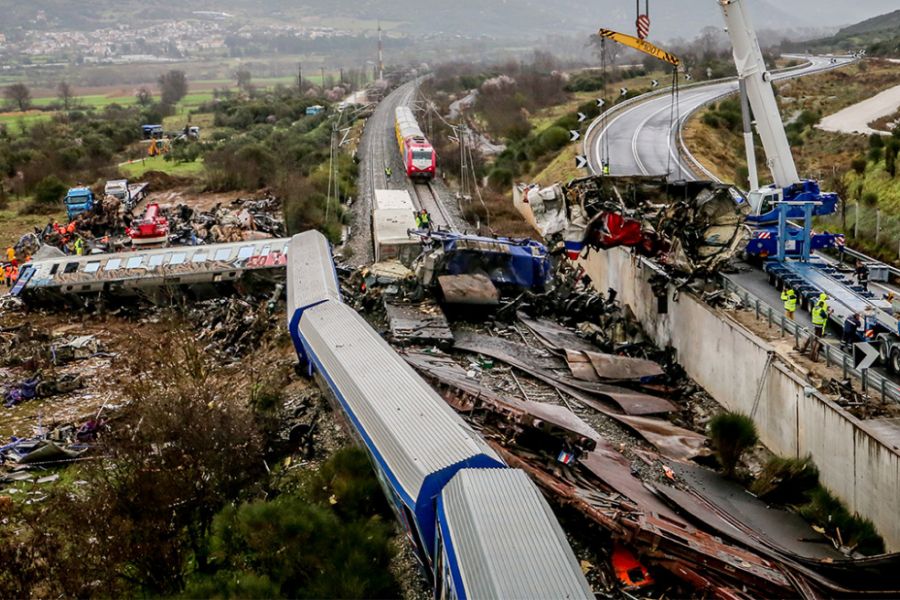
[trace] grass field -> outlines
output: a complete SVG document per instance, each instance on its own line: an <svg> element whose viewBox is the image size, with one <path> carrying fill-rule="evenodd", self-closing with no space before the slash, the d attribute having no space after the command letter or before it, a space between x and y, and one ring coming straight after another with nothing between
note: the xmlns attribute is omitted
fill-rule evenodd
<svg viewBox="0 0 900 600"><path fill-rule="evenodd" d="M33 227L43 227L50 220L66 221L61 198L59 203L60 211L47 215L23 215L19 213L29 201L28 197L18 199L10 199L7 208L0 210L0 248L4 249L18 241L23 234L33 231Z"/></svg>
<svg viewBox="0 0 900 600"><path fill-rule="evenodd" d="M170 161L166 161L162 156L157 157L149 157L136 162L119 165L119 170L123 176L133 179L137 178L150 171L158 171L166 173L170 175L181 177L199 177L203 172L204 166L201 158L194 162L182 163L177 163Z"/></svg>

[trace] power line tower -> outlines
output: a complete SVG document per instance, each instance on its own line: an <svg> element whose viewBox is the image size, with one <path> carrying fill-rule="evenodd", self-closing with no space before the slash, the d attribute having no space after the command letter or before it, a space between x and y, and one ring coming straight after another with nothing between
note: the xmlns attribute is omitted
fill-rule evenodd
<svg viewBox="0 0 900 600"><path fill-rule="evenodd" d="M383 48L382 31L379 19L378 24L378 62L377 67L378 71L378 79L383 81L384 75Z"/></svg>

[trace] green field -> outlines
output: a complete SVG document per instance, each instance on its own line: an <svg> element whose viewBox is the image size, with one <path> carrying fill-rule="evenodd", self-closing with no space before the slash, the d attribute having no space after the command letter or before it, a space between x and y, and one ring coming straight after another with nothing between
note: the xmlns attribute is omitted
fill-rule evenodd
<svg viewBox="0 0 900 600"><path fill-rule="evenodd" d="M0 113L0 125L4 125L12 136L21 133L21 124L28 126L38 122L48 120L52 117L52 113L47 113L33 111L26 113Z"/></svg>
<svg viewBox="0 0 900 600"><path fill-rule="evenodd" d="M182 163L177 163L170 161L166 161L162 156L151 157L127 164L119 165L119 171L127 178L137 178L150 171L158 171L166 173L170 175L182 177L197 177L203 173L204 166L201 158L194 162Z"/></svg>

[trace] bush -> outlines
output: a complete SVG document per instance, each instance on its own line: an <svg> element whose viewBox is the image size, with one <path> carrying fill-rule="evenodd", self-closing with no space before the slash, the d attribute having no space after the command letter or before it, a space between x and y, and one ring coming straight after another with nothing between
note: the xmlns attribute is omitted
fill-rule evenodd
<svg viewBox="0 0 900 600"><path fill-rule="evenodd" d="M394 527L385 520L389 511L366 455L358 449L347 448L339 451L321 466L319 472L305 472L297 490L283 494L270 501L260 500L226 508L216 516L209 541L210 553L215 571L196 576L190 583L184 595L189 598L222 596L253 597L288 597L331 598L398 597L399 588L389 568L394 552L391 542Z"/></svg>
<svg viewBox="0 0 900 600"><path fill-rule="evenodd" d="M755 425L749 416L738 413L725 412L717 415L710 420L709 427L712 444L717 454L720 463L728 476L733 476L743 453L757 442L758 438Z"/></svg>
<svg viewBox="0 0 900 600"><path fill-rule="evenodd" d="M883 147L879 146L871 146L867 154L868 161L875 163L877 163L881 160L883 152Z"/></svg>
<svg viewBox="0 0 900 600"><path fill-rule="evenodd" d="M873 192L865 192L862 197L862 201L866 206L873 207L878 204L878 195Z"/></svg>
<svg viewBox="0 0 900 600"><path fill-rule="evenodd" d="M768 461L759 477L751 485L750 490L764 501L785 505L791 504L796 505L807 503L809 493L818 486L819 473L810 456L803 458L789 458L773 457Z"/></svg>
<svg viewBox="0 0 900 600"><path fill-rule="evenodd" d="M826 489L820 486L814 489L810 495L810 503L799 508L799 513L809 521L822 527L830 537L841 540L844 545L852 548L865 555L871 555L883 553L885 549L883 540L878 534L872 522L857 515L851 515L841 501L835 497Z"/></svg>
<svg viewBox="0 0 900 600"><path fill-rule="evenodd" d="M513 174L509 169L498 167L492 170L488 176L489 184L492 188L500 190L508 188L512 185L513 179Z"/></svg>
<svg viewBox="0 0 900 600"><path fill-rule="evenodd" d="M61 203L67 192L67 188L59 178L55 175L49 175L36 184L33 192L34 200L39 204L47 206L55 206Z"/></svg>
<svg viewBox="0 0 900 600"><path fill-rule="evenodd" d="M541 133L539 139L540 146L543 150L542 155L550 152L554 152L566 146L570 140L570 135L568 131L559 126L551 126Z"/></svg>
<svg viewBox="0 0 900 600"><path fill-rule="evenodd" d="M869 145L870 149L875 148L883 148L884 142L881 135L877 133L874 133L869 135Z"/></svg>
<svg viewBox="0 0 900 600"><path fill-rule="evenodd" d="M861 175L865 173L867 162L865 158L860 157L852 160L851 163L851 167L857 174Z"/></svg>

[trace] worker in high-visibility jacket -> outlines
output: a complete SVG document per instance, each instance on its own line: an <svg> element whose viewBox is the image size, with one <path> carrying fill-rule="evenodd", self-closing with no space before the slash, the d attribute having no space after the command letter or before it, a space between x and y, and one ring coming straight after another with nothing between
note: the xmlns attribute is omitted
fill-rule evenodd
<svg viewBox="0 0 900 600"><path fill-rule="evenodd" d="M10 287L12 284L12 272L13 268L11 262L4 267L3 272L3 279L7 287Z"/></svg>
<svg viewBox="0 0 900 600"><path fill-rule="evenodd" d="M74 243L74 248L77 256L82 256L84 253L84 245L85 247L84 238L78 237Z"/></svg>
<svg viewBox="0 0 900 600"><path fill-rule="evenodd" d="M795 290L791 287L787 287L782 291L781 298L784 304L785 315L788 319L793 320L797 306L797 298Z"/></svg>
<svg viewBox="0 0 900 600"><path fill-rule="evenodd" d="M827 296L825 293L821 293L817 302L812 311L812 323L814 327L816 335L823 336L827 327L828 317L831 313L832 309L828 307L827 300Z"/></svg>

